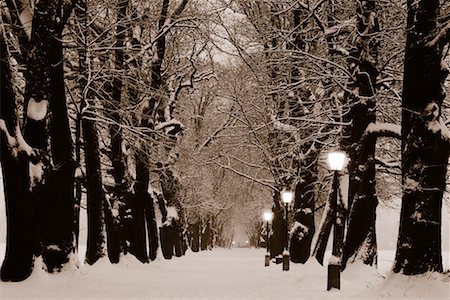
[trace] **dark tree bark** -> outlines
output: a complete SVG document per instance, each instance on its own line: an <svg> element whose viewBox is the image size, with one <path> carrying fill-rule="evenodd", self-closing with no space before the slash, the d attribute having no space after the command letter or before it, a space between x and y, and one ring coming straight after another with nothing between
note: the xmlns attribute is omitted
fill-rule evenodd
<svg viewBox="0 0 450 300"><path fill-rule="evenodd" d="M82 122L85 157L86 169L87 210L87 246L85 259L88 264L92 265L99 259L105 255L105 221L104 212L110 208L108 207L105 208L106 200L103 188L98 137L96 127L94 121L87 119L83 119Z"/></svg>
<svg viewBox="0 0 450 300"><path fill-rule="evenodd" d="M376 136L363 137L365 131L369 124L376 122L376 105L374 97L376 93L376 81L378 74L377 64L378 48L378 40L374 35L379 32L379 27L377 17L376 1L370 0L359 0L357 4L357 36L354 47L348 60L354 80L349 86L355 93L351 98L354 103L348 114L344 117L346 121L350 122L351 126L347 127L348 138L343 140L343 146L351 158L348 166L348 170L350 178L349 183L348 207L350 208L347 234L341 266L345 268L347 260L354 255L361 258L367 264L372 265L376 259L376 241L375 225L376 209L378 201L376 194L375 161L375 154Z"/></svg>
<svg viewBox="0 0 450 300"><path fill-rule="evenodd" d="M166 236L163 240L161 236L161 245L162 249L175 248L175 254L180 257L183 253L182 249L183 237L183 225L181 221L184 217L181 204L179 199L181 186L179 180L175 176L169 165L159 173L162 192L167 203L161 211L163 215L163 226L165 235L171 235L170 237ZM176 219L172 218L167 221L167 211L166 207L173 207L176 211L177 215ZM171 245L163 245L163 242L171 243ZM170 227L170 229L164 228L166 227ZM162 230L160 234L163 234Z"/></svg>
<svg viewBox="0 0 450 300"><path fill-rule="evenodd" d="M25 126L25 137L30 144L45 153L47 149L47 138L50 137L51 163L46 179L45 192L39 184L33 189L33 202L44 212L36 211L35 216L43 217L42 227L43 259L49 272L61 269L69 260L69 256L74 249L73 232L73 206L74 162L72 156L72 142L68 119L64 86L62 31L73 4L56 1L45 0L37 3L32 24L31 49L28 53L28 66L26 75L27 83L25 99L27 115ZM41 103L48 100L48 105L51 115L47 132L45 116L36 117L36 111L30 107ZM36 222L35 230L40 228L40 222ZM43 161L48 165L47 160Z"/></svg>
<svg viewBox="0 0 450 300"><path fill-rule="evenodd" d="M290 239L290 258L292 262L299 263L304 263L310 258L311 245L315 230L314 214L315 208L315 200L316 196L315 185L317 181L317 155L320 150L320 145L313 142L304 142L299 145L299 150L302 154L310 152L303 160L296 159L299 177L295 186L295 193L293 217L293 229ZM307 17L302 12L302 8L298 5L293 10L293 35L292 50L294 54L297 51L305 51L304 28L302 17ZM296 93L296 97L292 97L289 102L290 117L303 117L313 110L314 103L304 103L304 101L298 101L298 99L306 99L310 96L309 92L302 88L299 88ZM294 59L291 74L291 83L296 87L301 80L301 63L297 60L299 56L294 55ZM310 129L309 131L301 130L305 137L314 133ZM310 151L311 147L316 147L317 151ZM294 125L299 126L298 121Z"/></svg>
<svg viewBox="0 0 450 300"><path fill-rule="evenodd" d="M335 180L333 178L333 186L327 202L322 216L322 220L319 228L319 232L313 254L319 263L323 265L324 256L332 227L333 227L334 219L336 215L337 206L336 195L333 190L338 188Z"/></svg>
<svg viewBox="0 0 450 300"><path fill-rule="evenodd" d="M200 250L204 251L207 250L211 249L213 234L211 227L211 223L209 219L208 221L204 222L201 227L200 244Z"/></svg>
<svg viewBox="0 0 450 300"><path fill-rule="evenodd" d="M271 259L272 258L282 254L286 241L286 228L284 218L284 208L280 204L280 192L275 192L273 196L274 204L272 209L273 213L272 229L271 234L269 237L269 245Z"/></svg>
<svg viewBox="0 0 450 300"><path fill-rule="evenodd" d="M2 170L6 212L6 249L5 256L0 271L0 279L3 281L22 281L29 277L33 269L33 253L32 208L29 190L30 184L28 173L29 158L26 154L11 147L17 147L20 145L8 145L8 135L17 139L17 134L21 134L17 118L15 93L13 89L9 57L6 44L4 38L3 30L0 36L0 70L1 94L0 109L1 133L0 158ZM18 151L15 155L13 151Z"/></svg>
<svg viewBox="0 0 450 300"><path fill-rule="evenodd" d="M199 252L200 248L200 234L201 222L199 221L189 226L190 228L190 233L191 237L190 246L192 251L195 252Z"/></svg>
<svg viewBox="0 0 450 300"><path fill-rule="evenodd" d="M299 182L297 183L295 191L294 208L294 229L291 235L290 246L290 258L292 262L299 263L304 263L308 260L310 256L312 239L315 233L315 223L314 219L315 201L315 186L317 179L317 167L315 156L309 168L305 168Z"/></svg>
<svg viewBox="0 0 450 300"><path fill-rule="evenodd" d="M113 121L108 124L110 145L109 158L112 164L111 174L114 180L113 186L108 187L109 198L108 205L104 206L104 214L106 233L107 254L111 263L119 263L121 254L127 254L127 238L131 245L131 236L133 231L130 224L132 219L130 211L133 195L127 191L130 183L126 175L126 162L122 151L123 141L123 132L120 125L123 121L121 116L124 66L124 55L125 41L127 29L125 26L128 4L128 0L122 0L117 3L117 21L115 30L116 32L114 45L113 58L109 57L109 53L100 55L100 59L102 63L107 64L112 63L114 66L113 74L104 74L110 78L101 84L105 86L99 93L102 99L107 99L103 104L107 109L106 116ZM84 0L80 4L78 15L83 22L88 24L84 25L85 32L85 39L94 35L94 39L105 33L106 30L94 22L89 22ZM89 94L93 93L94 86L89 86L87 92ZM106 43L102 43L102 47L107 47ZM85 47L89 44L84 41Z"/></svg>
<svg viewBox="0 0 450 300"><path fill-rule="evenodd" d="M86 263L92 265L99 259L105 255L105 225L104 208L106 200L103 188L99 147L98 132L94 121L85 117L90 117L83 114L83 110L86 105L93 97L92 89L87 84L89 68L87 57L89 32L87 16L87 2L82 0L76 8L76 13L83 28L83 34L84 40L80 41L79 55L80 75L79 83L82 97L80 108L81 119L80 121L83 135L86 172L87 208L87 246L85 259ZM79 155L79 149L75 152Z"/></svg>
<svg viewBox="0 0 450 300"><path fill-rule="evenodd" d="M134 187L134 196L131 202L132 228L132 235L130 238L130 252L139 260L144 263L148 262L146 230L145 229L145 213L146 203L150 197L148 195L148 185L150 174L148 167L141 157L145 157L144 155L136 156L136 181Z"/></svg>
<svg viewBox="0 0 450 300"><path fill-rule="evenodd" d="M126 233L125 224L124 208L129 207L131 199L127 197L127 189L129 184L126 178L126 165L122 151L123 138L122 134L120 110L122 98L123 77L114 75L113 84L107 88L111 93L112 102L109 113L109 116L114 122L109 125L109 133L111 144L110 160L111 159L113 168L112 173L115 182L110 200L110 206L105 209L107 237L107 247L109 260L113 263L118 263L120 259L120 255L127 252L126 238L130 238ZM124 53L126 28L125 23L128 5L128 0L121 0L118 4L117 17L118 21L116 29L116 39L114 47L114 63L116 70L124 71ZM112 213L115 209L118 213Z"/></svg>
<svg viewBox="0 0 450 300"><path fill-rule="evenodd" d="M153 199L150 194L147 193L147 196L145 204L145 213L147 228L147 232L149 245L148 254L151 261L155 260L157 256L157 251L159 244L157 226Z"/></svg>
<svg viewBox="0 0 450 300"><path fill-rule="evenodd" d="M394 272L400 272L407 275L420 274L429 271L442 272L441 235L441 215L442 199L446 184L446 176L449 152L448 141L443 140L440 124L441 106L445 96L443 89L443 84L448 74L448 70L442 65L442 44L432 42L437 28L437 18L440 4L439 0L418 1L408 0L407 36L405 57L402 104L402 175L403 193L398 242L394 268Z"/></svg>
<svg viewBox="0 0 450 300"><path fill-rule="evenodd" d="M89 29L88 31L87 8L86 0L81 0L74 10L78 22L83 29L83 35L77 36L78 50L80 71L79 82L79 86L82 97L77 114L75 122L75 138L74 142L75 150L75 160L77 165L80 169L75 173L74 216L74 220L75 247L78 253L79 239L80 213L82 194L82 187L83 175L80 168L81 164L82 133L82 120L83 110L86 104L85 95L85 90L87 83L87 48Z"/></svg>
<svg viewBox="0 0 450 300"><path fill-rule="evenodd" d="M363 140L361 145L355 149L359 151L356 158L356 168L354 168L351 176L350 185L352 188L348 199L352 199L347 232L341 268L344 268L350 257L361 259L366 264L371 265L376 262L377 250L375 225L376 217L376 210L378 202L375 187L375 158L374 153L376 138L373 136Z"/></svg>
<svg viewBox="0 0 450 300"><path fill-rule="evenodd" d="M166 39L167 33L164 29L169 18L169 10L170 0L163 0L158 22L158 36L155 43L155 56L152 61L151 72L151 89L153 94L150 98L139 125L154 130L156 122L164 121L164 112L158 102L164 102L161 98L160 93L164 83L162 76L162 67L166 51ZM148 192L150 174L147 157L141 148L141 153L135 157L136 161L136 169L135 200L133 217L139 218L135 221L136 226L143 226L147 225L147 229L149 244L149 252L150 260L155 260L158 246L158 239L155 215L154 204L151 197ZM139 250L140 255L143 255L142 249L147 247L144 239L139 238L145 230L145 228L135 228L139 232L138 237L135 241L135 250ZM188 1L183 0L174 11L172 17L178 16L184 9ZM141 220L143 215L146 221ZM140 200L145 202L141 205ZM145 209L139 212L138 209Z"/></svg>
<svg viewBox="0 0 450 300"><path fill-rule="evenodd" d="M133 200L132 211L133 221L135 230L134 237L132 241L132 252L142 261L148 261L147 250L147 245L145 235L145 227L147 224L147 231L149 239L149 253L151 261L155 259L158 240L156 224L154 217L154 206L153 201L149 201L151 198L147 191L149 186L150 173L146 154L142 148L141 153L135 156L136 164L136 170L135 197ZM147 107L143 113L143 117L139 125L154 129L156 119L158 115L157 112L158 92L162 84L161 68L165 53L165 34L160 34L156 42L156 58L152 61L151 74L151 88L155 95L151 97ZM169 0L163 0L158 25L158 30L161 31L168 16Z"/></svg>
<svg viewBox="0 0 450 300"><path fill-rule="evenodd" d="M165 226L163 225L160 229L160 236L161 248L163 256L166 259L170 259L173 257L174 253L174 243L175 245L174 236L174 228L171 226Z"/></svg>

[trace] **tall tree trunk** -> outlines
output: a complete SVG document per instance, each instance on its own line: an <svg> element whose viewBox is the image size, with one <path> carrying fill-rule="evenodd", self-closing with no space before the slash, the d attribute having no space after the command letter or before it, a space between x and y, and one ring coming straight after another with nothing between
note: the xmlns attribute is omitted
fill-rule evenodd
<svg viewBox="0 0 450 300"><path fill-rule="evenodd" d="M160 181L163 195L166 201L166 206L176 210L176 216L168 216L171 218L167 220L167 209L164 208L165 212L163 215L163 223L162 228L170 227L170 229L165 229L165 235L169 234L169 237L161 238L161 248L166 249L175 247L175 254L180 257L182 252L181 247L183 236L182 232L183 228L181 220L185 220L180 201L180 191L181 187L178 178L174 174L169 165L160 172ZM172 243L172 245L163 245L163 241L168 243Z"/></svg>
<svg viewBox="0 0 450 300"><path fill-rule="evenodd" d="M136 173L135 196L133 207L134 211L133 215L136 233L134 243L134 247L135 255L139 255L140 259L144 261L148 260L147 255L146 246L145 233L145 223L147 226L147 230L149 241L149 255L151 260L155 260L158 246L158 240L156 223L154 205L152 198L148 193L150 174L146 153L141 148L141 153L135 157L136 163ZM160 14L158 22L158 37L156 41L155 57L152 61L151 74L151 89L154 94L150 99L143 114L144 116L139 125L147 127L153 130L156 122L160 119L164 117L164 112L158 111L157 104L160 99L158 94L163 82L161 70L166 48L166 33L163 32L163 28L168 17L169 0L163 0Z"/></svg>
<svg viewBox="0 0 450 300"><path fill-rule="evenodd" d="M125 23L127 12L128 0L120 0L117 5L117 14L116 39L114 47L114 63L115 73L119 72L120 75L114 74L111 81L106 81L106 91L105 99L112 99L106 103L108 110L107 115L113 121L108 126L111 151L110 152L110 159L112 163L112 175L114 179L114 185L112 188L108 206L105 206L105 220L107 235L107 251L110 262L115 263L119 262L121 254L127 252L127 245L126 240L132 238L128 235L131 234L131 230L124 230L127 226L127 220L125 211L130 207L132 200L132 196L127 190L130 184L126 177L126 164L122 148L124 142L122 129L120 125L122 122L121 113L123 84L124 60L125 36L126 30ZM103 59L108 61L109 57L103 57Z"/></svg>
<svg viewBox="0 0 450 300"><path fill-rule="evenodd" d="M190 226L191 237L190 246L193 252L198 252L200 249L200 233L201 221L197 221L197 222L191 225Z"/></svg>
<svg viewBox="0 0 450 300"><path fill-rule="evenodd" d="M64 84L62 34L65 20L62 13L70 13L70 7L63 7L63 2L55 0L45 0L37 3L33 17L31 41L32 48L29 52L27 73L26 102L26 109L27 117L25 127L25 136L31 145L41 150L44 155L47 150L47 138L50 137L51 163L46 179L45 192L42 192L42 186L38 184L33 188L33 202L44 212L36 211L36 215L43 216L42 228L43 244L43 259L49 273L60 269L69 261L69 256L74 249L73 228L73 212L74 200L73 196L74 174L75 165L72 156L72 143L67 111ZM46 121L47 100L51 115L47 134ZM40 222L36 222L36 228L40 228Z"/></svg>
<svg viewBox="0 0 450 300"><path fill-rule="evenodd" d="M316 196L315 189L315 185L317 181L317 168L316 157L312 156L308 161L310 162L309 166L305 165L300 179L296 186L294 204L294 222L291 236L290 251L291 261L297 263L304 263L308 260L310 256L312 239L315 233L315 224L314 220L315 200Z"/></svg>
<svg viewBox="0 0 450 300"><path fill-rule="evenodd" d="M89 69L88 48L88 39L90 32L88 27L87 8L87 4L86 0L81 0L76 9L76 13L83 30L83 34L84 40L80 41L79 53L80 77L79 83L82 97L80 107L82 131L83 135L86 172L87 208L87 246L85 259L86 263L92 265L99 259L105 255L105 228L104 205L106 201L102 181L101 167L99 147L98 132L94 121L87 118L83 113L84 108L88 102L92 99L92 89L87 85L87 81Z"/></svg>
<svg viewBox="0 0 450 300"><path fill-rule="evenodd" d="M441 235L441 217L442 199L446 184L446 176L449 152L448 142L443 140L440 118L441 114L441 106L445 96L443 89L443 83L449 73L442 63L442 45L432 42L437 28L437 18L440 4L439 0L418 1L408 0L408 8L407 35L404 70L402 105L403 109L402 118L402 176L403 192L399 231L396 256L394 266L394 272L400 272L407 275L419 274L429 271L442 272Z"/></svg>
<svg viewBox="0 0 450 300"><path fill-rule="evenodd" d="M210 249L211 249L213 234L211 227L211 222L212 221L208 220L205 223L204 221L201 227L200 244L200 249L203 251Z"/></svg>
<svg viewBox="0 0 450 300"><path fill-rule="evenodd" d="M4 36L4 28L0 24L0 85L1 89L0 114L1 127L0 152L0 161L2 166L2 170L6 212L6 247L5 256L0 271L0 277L2 281L21 281L29 277L33 269L33 243L32 208L29 190L30 184L28 173L29 159L25 153L19 152L15 155L12 147L8 143L8 135L17 139L21 134L16 111L16 99L12 84L13 80L9 60L9 56Z"/></svg>
<svg viewBox="0 0 450 300"><path fill-rule="evenodd" d="M342 264L343 268L351 256L355 255L363 260L367 264L372 265L376 259L376 240L375 225L376 209L378 201L376 194L375 159L375 153L376 137L372 136L363 139L364 133L369 124L376 122L376 105L374 97L376 93L376 81L378 74L377 64L378 52L378 41L374 36L379 30L377 16L376 1L370 0L359 0L357 4L357 36L354 51L350 52L349 63L354 80L349 86L356 94L351 98L354 103L349 113L344 117L346 121L351 121L351 126L347 129L349 138L343 140L344 147L351 159L348 168L350 178L349 183L348 207L350 208L347 234L345 243Z"/></svg>
<svg viewBox="0 0 450 300"><path fill-rule="evenodd" d="M291 230L290 243L290 257L292 262L299 263L304 263L310 258L311 245L315 230L314 214L316 193L315 186L317 179L317 155L321 146L313 142L304 142L299 145L298 150L300 153L299 157L303 157L305 153L310 153L302 160L297 158L295 163L298 167L298 178L295 187L293 226ZM314 111L313 107L315 103L305 104L301 99L306 99L310 96L308 91L299 84L302 79L301 63L297 59L302 56L294 55L295 59L291 71L291 83L295 86L300 86L296 92L294 97L290 97L289 106L290 116L295 117L304 117ZM304 30L304 26L302 26L302 7L296 6L293 10L293 35L292 50L294 54L297 51L305 51ZM307 131L302 131L305 137L314 133ZM316 148L316 151L309 151L312 147Z"/></svg>
<svg viewBox="0 0 450 300"><path fill-rule="evenodd" d="M271 234L269 237L269 243L270 255L272 258L282 254L286 241L286 228L284 218L284 208L280 205L281 199L280 192L275 192L273 196L273 200L274 202L272 210L274 215L273 217Z"/></svg>
<svg viewBox="0 0 450 300"><path fill-rule="evenodd" d="M74 197L73 193L75 164L72 155L72 142L66 103L64 81L62 35L60 31L57 36L53 36L50 40L48 51L48 62L51 67L50 72L51 84L50 88L49 107L51 114L49 125L49 133L51 140L50 144L52 155L53 167L49 175L47 183L46 210L46 217L44 225L45 230L44 239L44 247L43 258L49 272L60 269L65 263L69 261L69 256L74 250L73 222L74 208ZM52 5L57 10L58 5Z"/></svg>
<svg viewBox="0 0 450 300"><path fill-rule="evenodd" d="M332 189L325 207L322 217L321 223L319 227L319 232L313 253L319 263L323 266L323 261L331 230L333 226L337 210L337 202L335 190L339 188L336 180L333 177ZM333 175L336 176L336 174Z"/></svg>
<svg viewBox="0 0 450 300"><path fill-rule="evenodd" d="M153 199L148 192L146 194L147 196L145 204L145 213L147 228L147 233L149 245L148 254L149 252L149 257L151 261L155 260L157 256L157 250L159 246L158 235L154 203Z"/></svg>
<svg viewBox="0 0 450 300"><path fill-rule="evenodd" d="M132 226L133 230L130 242L130 252L139 260L144 263L148 262L147 246L145 209L146 203L149 199L147 190L149 182L150 174L148 167L144 160L147 157L143 154L135 156L136 160L136 181L134 185L134 196L131 204Z"/></svg>
<svg viewBox="0 0 450 300"><path fill-rule="evenodd" d="M99 145L97 131L94 121L87 119L83 119L82 122L85 157L86 169L87 210L87 246L85 259L88 264L92 265L99 259L105 255L105 219L104 214L106 201L102 181L102 177L100 161Z"/></svg>

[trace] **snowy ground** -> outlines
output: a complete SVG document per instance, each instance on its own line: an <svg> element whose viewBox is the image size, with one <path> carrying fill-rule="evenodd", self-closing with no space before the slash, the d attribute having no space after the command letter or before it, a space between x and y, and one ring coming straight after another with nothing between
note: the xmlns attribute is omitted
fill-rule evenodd
<svg viewBox="0 0 450 300"><path fill-rule="evenodd" d="M312 259L305 265L291 264L291 270L287 272L281 271L281 265L272 264L268 267L264 267L264 250L246 249L225 250L221 249L197 253L188 252L186 256L168 261L159 258L154 262L144 265L138 262L130 256L125 257L119 265L111 265L105 259L92 267L85 266L61 274L49 275L41 269L42 263L37 260L35 271L29 279L20 283L0 283L0 300L21 298L38 299L162 299L280 299L367 299L450 299L450 274L440 275L435 273L409 277L390 273L397 237L399 213L399 202L396 209L379 205L377 213L377 242L380 250L378 270L361 265L354 265L346 269L342 275L341 290L326 291L327 270ZM442 236L444 255L444 266L447 271L450 266L450 229L450 213L444 205L443 212L443 231ZM0 265L4 257L6 223L4 207L3 193L0 193ZM86 240L85 217L83 215L80 233L81 240ZM85 251L80 249L81 255Z"/></svg>
<svg viewBox="0 0 450 300"><path fill-rule="evenodd" d="M313 260L304 265L292 264L290 271L281 271L281 265L272 264L268 267L264 267L264 249L235 249L229 250L217 249L212 251L196 253L188 252L185 257L168 260L158 259L154 262L144 265L127 256L120 265L112 265L106 261L102 261L92 267L83 265L79 270L70 270L62 274L50 275L41 270L34 272L27 281L19 283L0 283L0 299L30 298L35 299L78 299L82 298L101 299L278 299L374 299L378 298L401 299L450 299L450 275L429 274L410 277L390 274L386 278L374 269L361 265L353 265L342 274L341 283L341 290L326 291L326 269ZM392 252L382 252L380 262L384 271L388 270L392 256ZM0 254L3 258L4 245L1 246Z"/></svg>

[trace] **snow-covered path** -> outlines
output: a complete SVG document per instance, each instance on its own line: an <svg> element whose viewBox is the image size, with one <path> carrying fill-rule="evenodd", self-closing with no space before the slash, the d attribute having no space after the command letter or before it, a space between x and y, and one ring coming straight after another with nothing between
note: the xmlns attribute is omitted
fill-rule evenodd
<svg viewBox="0 0 450 300"><path fill-rule="evenodd" d="M84 266L78 270L71 270L62 274L48 275L41 270L34 272L31 278L21 283L0 283L0 299L10 299L27 297L31 299L81 299L85 298L98 299L268 299L333 299L337 298L354 299L385 298L396 299L412 299L418 297L429 299L449 299L450 278L446 275L429 274L420 276L410 277L396 275L385 280L373 269L361 265L353 266L342 274L341 291L334 290L330 292L326 292L326 268L319 265L314 259L305 265L291 264L291 271L281 271L281 266L272 263L270 267L264 267L264 249L237 249L229 250L217 249L198 253L188 252L186 256L168 261L160 259L144 266L128 255L119 265L111 265L106 261L102 261L92 267Z"/></svg>

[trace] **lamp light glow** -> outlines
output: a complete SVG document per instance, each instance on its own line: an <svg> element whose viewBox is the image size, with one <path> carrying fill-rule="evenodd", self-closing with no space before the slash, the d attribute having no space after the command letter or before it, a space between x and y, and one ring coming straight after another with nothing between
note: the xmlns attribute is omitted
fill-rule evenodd
<svg viewBox="0 0 450 300"><path fill-rule="evenodd" d="M293 198L293 192L284 190L282 193L282 201L286 204L290 204L292 202Z"/></svg>
<svg viewBox="0 0 450 300"><path fill-rule="evenodd" d="M330 169L330 170L337 171L342 171L344 168L347 162L347 157L345 153L341 151L334 151L336 152L332 152L328 153L327 162Z"/></svg>
<svg viewBox="0 0 450 300"><path fill-rule="evenodd" d="M265 212L264 213L263 215L264 221L268 222L272 221L273 217L273 213L271 212L267 212L269 211Z"/></svg>

